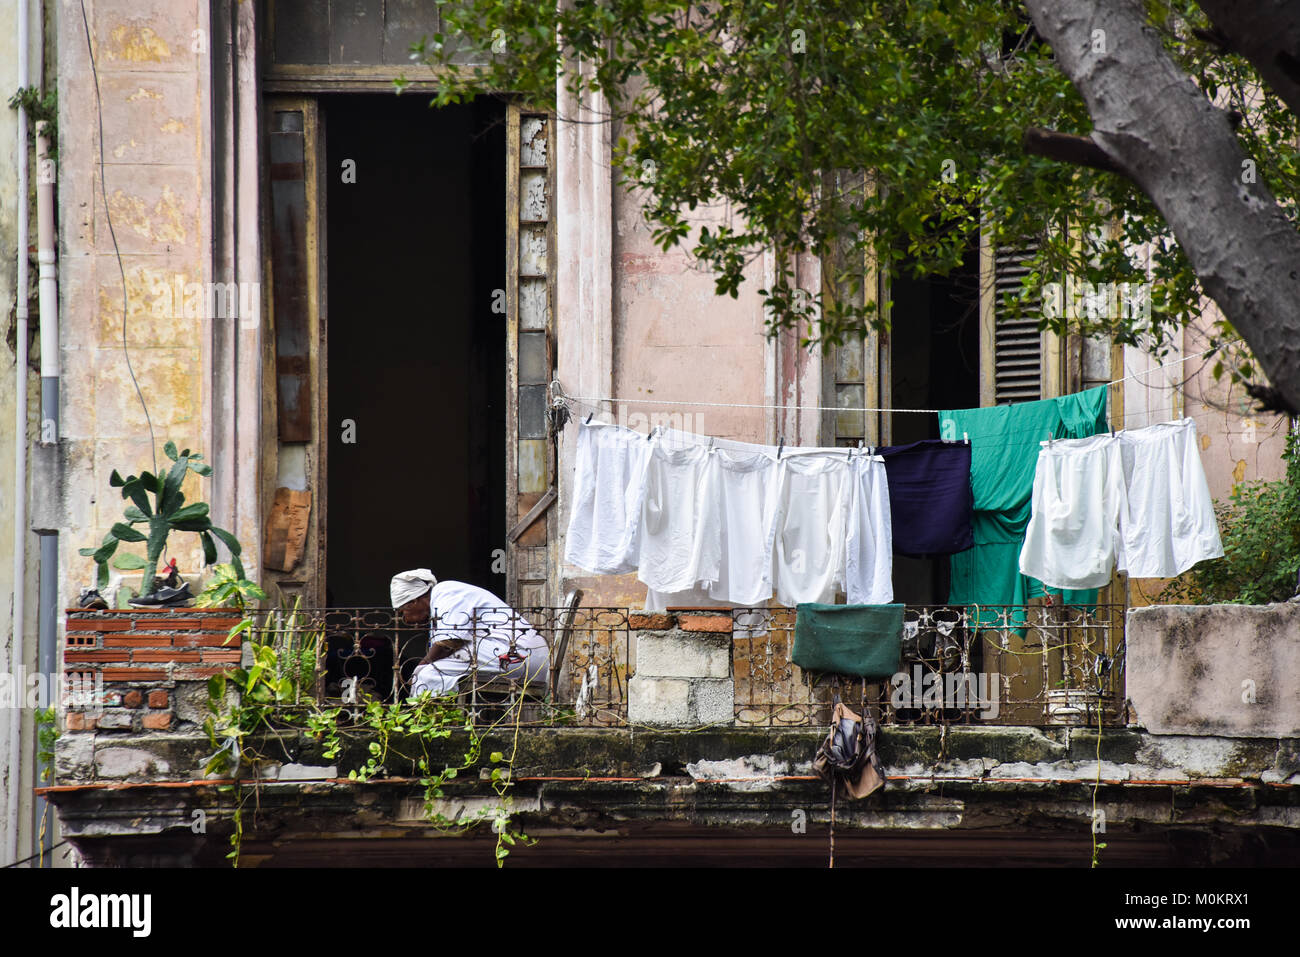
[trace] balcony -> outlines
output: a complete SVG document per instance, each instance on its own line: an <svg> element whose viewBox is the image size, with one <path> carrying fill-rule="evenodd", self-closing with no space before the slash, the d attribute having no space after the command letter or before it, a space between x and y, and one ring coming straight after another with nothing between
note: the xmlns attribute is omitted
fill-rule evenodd
<svg viewBox="0 0 1300 957"><path fill-rule="evenodd" d="M528 688L490 669L473 668L443 706L451 717L434 736L374 723L406 694L428 641L428 626L408 627L385 608L257 612L240 649L225 645L227 632L241 620L229 610L68 610L65 664L74 693L55 752L56 782L41 791L58 807L65 834L94 864L225 864L231 833L243 834L244 863L334 863L344 834L349 863L492 863L492 835L469 824L504 807L524 831L548 835L531 853L548 862L617 863L610 840L645 861L734 861L737 854L816 864L818 841L791 840L791 815L805 815L810 831L829 822L828 786L810 768L836 696L877 715L887 788L837 811L837 856L866 863L902 862L932 852L950 860L1000 841L997 863L1090 863L1099 813L1111 863L1271 862L1300 851L1300 741L1295 636L1300 633L1300 606L1147 608L1128 613L1116 607L907 608L899 674L885 683L804 674L790 661L794 616L786 609L684 609L658 615L569 603L479 623L507 636L532 628L545 639L556 669ZM245 730L243 761L210 766L230 739L208 735L210 680L236 667L245 677L259 665L276 690ZM1243 706L1238 674L1262 676L1257 703ZM431 796L424 781L444 766L465 769Z"/></svg>

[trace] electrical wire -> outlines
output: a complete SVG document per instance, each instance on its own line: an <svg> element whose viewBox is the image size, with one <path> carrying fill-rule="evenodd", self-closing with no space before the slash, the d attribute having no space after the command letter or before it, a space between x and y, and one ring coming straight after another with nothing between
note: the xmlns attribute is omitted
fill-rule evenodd
<svg viewBox="0 0 1300 957"><path fill-rule="evenodd" d="M106 221L111 239L122 285L122 346L129 374L143 410L150 435L150 446L154 475L158 473L156 454L156 440L149 410L132 366L127 341L128 305L123 261L116 236L106 187L102 101L95 57L84 0L80 0L80 5L91 71L95 89L98 129L99 174Z"/></svg>
<svg viewBox="0 0 1300 957"><path fill-rule="evenodd" d="M659 398L645 399L625 397L570 396L558 391L557 396L563 399L579 403L589 408L598 408L594 403L655 404L667 407L739 408L796 411L842 412L866 412L912 414L939 414L946 410L905 408L780 405L753 403L738 403L683 401L670 401ZM1108 387L1158 371L1164 368L1200 358L1217 350L1220 346L1214 346L1199 353L1187 356L1092 387Z"/></svg>
<svg viewBox="0 0 1300 957"><path fill-rule="evenodd" d="M65 838L47 849L42 848L35 853L5 866L5 869L16 868L26 863L39 857L48 850L51 854L55 849L68 843Z"/></svg>

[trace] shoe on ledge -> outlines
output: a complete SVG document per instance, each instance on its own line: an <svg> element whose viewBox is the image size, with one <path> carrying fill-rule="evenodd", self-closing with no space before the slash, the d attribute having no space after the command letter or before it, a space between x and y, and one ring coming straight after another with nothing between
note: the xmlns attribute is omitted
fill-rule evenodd
<svg viewBox="0 0 1300 957"><path fill-rule="evenodd" d="M192 598L189 583L185 582L178 588L165 586L159 587L151 595L133 597L129 600L129 604L135 607L187 607Z"/></svg>
<svg viewBox="0 0 1300 957"><path fill-rule="evenodd" d="M83 587L80 591L78 603L78 607L90 610L107 610L109 606L106 600L102 597L97 589L93 588Z"/></svg>

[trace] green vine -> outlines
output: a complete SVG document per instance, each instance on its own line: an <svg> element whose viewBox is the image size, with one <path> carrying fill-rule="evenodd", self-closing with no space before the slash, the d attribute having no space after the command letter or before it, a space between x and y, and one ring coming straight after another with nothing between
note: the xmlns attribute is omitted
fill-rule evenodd
<svg viewBox="0 0 1300 957"><path fill-rule="evenodd" d="M243 807L259 781L258 770L269 763L292 757L286 749L282 755L262 751L269 740L283 747L283 733L302 733L322 743L326 761L340 757L346 739L366 740L367 754L363 765L348 772L348 779L362 785L392 776L389 765L398 758L417 768L423 793L423 817L436 827L465 831L489 820L497 837L494 854L497 865L502 867L511 847L536 842L513 825L512 768L518 744L522 698L508 705L501 717L486 727L476 727L471 717L450 698L435 698L426 693L403 702L385 703L376 700L321 707L312 691L323 642L323 631L303 618L296 603L257 626L247 615L231 631L228 641L247 635L253 651L253 664L211 678L208 683L209 717L203 726L215 751L207 763L205 774L231 775L235 782L222 788L236 795L229 857L237 868L243 836ZM446 817L437 807L446 783L482 762L484 738L513 720L515 730L509 756L498 750L488 755L490 784L499 801L495 807L482 809L468 819ZM429 750L432 743L450 738L455 731L468 734L468 745L459 762L440 767ZM224 589L227 599L235 585L229 575L221 575L213 589ZM408 753L413 744L419 752Z"/></svg>
<svg viewBox="0 0 1300 957"><path fill-rule="evenodd" d="M41 774L42 781L49 781L52 777L55 743L60 736L57 724L57 707L53 705L47 708L35 710L35 719L37 730L37 761L43 768Z"/></svg>

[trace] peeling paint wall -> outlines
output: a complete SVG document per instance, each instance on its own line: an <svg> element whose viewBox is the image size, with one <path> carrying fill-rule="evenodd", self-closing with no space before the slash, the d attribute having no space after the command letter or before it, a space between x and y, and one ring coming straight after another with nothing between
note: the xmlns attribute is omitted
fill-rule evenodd
<svg viewBox="0 0 1300 957"><path fill-rule="evenodd" d="M61 605L74 604L79 586L94 582L94 565L76 550L97 543L121 514L122 502L107 480L113 468L125 473L154 468L153 450L165 469L161 447L168 439L205 453L204 368L211 323L235 320L210 318L207 297L189 284L209 282L211 248L207 85L209 71L206 5L162 0L97 0L86 3L102 102L104 204L100 175L100 119L80 9L65 10L59 21L61 157L60 212L60 270L62 297L62 434L67 480L64 492L67 528L61 539ZM176 534L165 557L176 557L183 574L198 574L202 558L197 536ZM210 482L190 473L183 489L189 501L210 499ZM123 347L123 273L125 278L127 360ZM137 387L143 396L154 431L153 445Z"/></svg>

